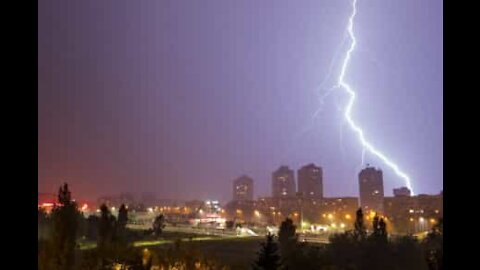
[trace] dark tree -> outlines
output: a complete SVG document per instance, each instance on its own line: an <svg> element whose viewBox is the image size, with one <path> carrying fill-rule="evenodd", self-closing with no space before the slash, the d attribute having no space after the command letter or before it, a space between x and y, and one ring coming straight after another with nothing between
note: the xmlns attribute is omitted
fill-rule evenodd
<svg viewBox="0 0 480 270"><path fill-rule="evenodd" d="M116 226L117 231L117 235L121 241L127 241L127 232L126 228L128 221L128 211L125 205L123 204L122 204L119 209Z"/></svg>
<svg viewBox="0 0 480 270"><path fill-rule="evenodd" d="M38 237L39 241L41 239L45 240L49 238L50 228L50 219L44 209L40 208L38 210Z"/></svg>
<svg viewBox="0 0 480 270"><path fill-rule="evenodd" d="M61 204L66 205L72 203L71 197L71 193L68 188L68 184L66 183L65 182L62 188L62 185L59 189L58 196L58 202Z"/></svg>
<svg viewBox="0 0 480 270"><path fill-rule="evenodd" d="M97 246L100 251L102 251L107 248L114 241L115 237L115 226L116 221L114 216L110 212L108 208L105 204L102 204L100 208L101 213L100 217L98 221L98 229Z"/></svg>
<svg viewBox="0 0 480 270"><path fill-rule="evenodd" d="M68 184L65 183L59 190L58 197L60 205L54 207L51 214L52 228L51 234L52 236L50 246L52 257L53 262L51 268L54 269L72 269L74 264L74 251L76 244L76 238L80 213L77 208L77 205L71 199L71 193L68 188Z"/></svg>
<svg viewBox="0 0 480 270"><path fill-rule="evenodd" d="M327 252L328 256L334 265L340 269L355 269L355 265L357 268L361 259L362 255L364 240L358 237L355 232L346 232L342 234L333 234L329 239L330 244L327 247Z"/></svg>
<svg viewBox="0 0 480 270"><path fill-rule="evenodd" d="M273 235L268 234L266 238L266 242L261 243L261 248L258 254L258 258L253 265L253 269L258 270L277 270L280 266L280 257L278 253L278 248L276 244L273 239Z"/></svg>
<svg viewBox="0 0 480 270"><path fill-rule="evenodd" d="M99 228L99 217L98 217L94 215L90 215L86 220L86 232L85 232L87 239L92 240L97 240Z"/></svg>
<svg viewBox="0 0 480 270"><path fill-rule="evenodd" d="M363 212L361 208L361 206L356 212L356 219L354 225L354 235L356 239L364 239L366 236L366 228L364 223Z"/></svg>
<svg viewBox="0 0 480 270"><path fill-rule="evenodd" d="M386 239L388 235L387 229L387 225L383 218L381 218L378 225L379 236Z"/></svg>
<svg viewBox="0 0 480 270"><path fill-rule="evenodd" d="M293 223L292 219L288 218L282 222L279 230L278 237L279 244L280 248L280 252L282 257L283 263L288 267L292 263L292 259L296 246L298 242L298 238L296 234L296 227Z"/></svg>
<svg viewBox="0 0 480 270"><path fill-rule="evenodd" d="M425 250L426 254L426 259L428 266L429 270L443 270L443 217L438 222L432 229L429 233L424 241Z"/></svg>
<svg viewBox="0 0 480 270"><path fill-rule="evenodd" d="M372 221L372 223L373 235L375 236L379 235L379 219L378 215L375 215Z"/></svg>
<svg viewBox="0 0 480 270"><path fill-rule="evenodd" d="M392 242L393 254L393 259L392 264L398 269L407 269L424 270L428 269L427 264L424 257L422 252L422 248L418 240L411 236L403 236L397 238Z"/></svg>
<svg viewBox="0 0 480 270"><path fill-rule="evenodd" d="M157 237L161 234L165 226L165 219L163 215L164 214L161 214L157 216L154 221L153 224L152 228L155 235Z"/></svg>
<svg viewBox="0 0 480 270"><path fill-rule="evenodd" d="M122 229L125 229L128 221L128 211L125 206L126 205L122 204L119 209L118 218L117 217L118 222L118 226Z"/></svg>

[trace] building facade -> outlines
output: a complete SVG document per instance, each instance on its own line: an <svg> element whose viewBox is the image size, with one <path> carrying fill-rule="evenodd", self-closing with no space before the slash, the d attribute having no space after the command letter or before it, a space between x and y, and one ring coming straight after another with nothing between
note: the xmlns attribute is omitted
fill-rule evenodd
<svg viewBox="0 0 480 270"><path fill-rule="evenodd" d="M243 175L233 181L233 200L236 201L240 201L253 200L253 179L245 175Z"/></svg>
<svg viewBox="0 0 480 270"><path fill-rule="evenodd" d="M366 166L368 167L364 168L359 174L359 186L360 204L364 211L368 212L372 211L376 212L383 213L384 188L383 185L383 174L381 170Z"/></svg>
<svg viewBox="0 0 480 270"><path fill-rule="evenodd" d="M297 171L298 187L298 191L303 197L308 198L323 198L323 172L321 167L316 166L312 163L304 166Z"/></svg>
<svg viewBox="0 0 480 270"><path fill-rule="evenodd" d="M398 197L399 196L411 196L411 190L406 187L400 187L402 188L397 188L393 189L393 192L394 196Z"/></svg>
<svg viewBox="0 0 480 270"><path fill-rule="evenodd" d="M296 194L295 186L294 171L287 166L282 166L272 173L272 197L279 198L294 197Z"/></svg>
<svg viewBox="0 0 480 270"><path fill-rule="evenodd" d="M439 219L443 217L443 194L433 195L429 195L421 194L417 196L403 196L385 197L384 202L384 212L385 214L391 222L391 227L394 232L401 233L415 233L425 231L429 229L439 221Z"/></svg>

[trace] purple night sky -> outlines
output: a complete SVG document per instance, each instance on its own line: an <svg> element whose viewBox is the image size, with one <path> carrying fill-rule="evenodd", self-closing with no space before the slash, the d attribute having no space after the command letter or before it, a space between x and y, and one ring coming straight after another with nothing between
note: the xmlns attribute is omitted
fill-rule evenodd
<svg viewBox="0 0 480 270"><path fill-rule="evenodd" d="M351 0L241 1L212 0L208 1L75 1L47 0L39 2L38 48L39 156L39 192L56 192L60 184L67 180L76 197L94 199L101 195L117 194L126 191L134 193L153 192L160 198L230 200L232 179L244 174L254 177L256 196L270 195L271 172L284 164L294 169L311 162L323 167L325 196L357 196L361 154L360 143L343 120L343 107L347 100L340 90L326 98L321 114L312 122L312 116L319 106L320 84L324 81L336 52L338 57L330 82L335 82L344 51L340 49L351 8ZM415 193L439 193L443 185L443 2L434 0L358 0L354 31L358 42L346 79L357 93L353 119L364 128L366 137L411 176ZM384 170L385 194L392 195L392 188L404 185L382 162L368 154L367 162Z"/></svg>

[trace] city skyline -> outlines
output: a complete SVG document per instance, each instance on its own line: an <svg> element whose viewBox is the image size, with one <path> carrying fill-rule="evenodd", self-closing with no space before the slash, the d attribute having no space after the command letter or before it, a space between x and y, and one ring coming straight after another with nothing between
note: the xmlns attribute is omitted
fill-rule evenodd
<svg viewBox="0 0 480 270"><path fill-rule="evenodd" d="M353 197L359 199L359 204L368 209L368 204L361 202L363 196L369 198L369 194L377 188L380 197L408 197L413 196L408 188L404 186L400 186L392 189L392 193L387 196L383 184L383 172L380 168L372 166L368 164L358 172L358 186L357 194L351 195L340 194L331 195L323 193L323 168L313 163L309 163L298 168L296 176L294 170L283 164L271 173L271 190L266 194L254 194L256 180L247 175L243 174L231 181L232 193L231 197L223 200L223 204L229 201L249 201L264 198L290 198L299 196L310 199L317 199L341 197ZM134 193L126 191L115 194L104 194L96 198L88 198L88 200L104 200L105 198L118 197L118 201L128 202L134 200L141 202L145 202L145 198L149 196L148 201L157 203L165 200L174 202L203 200L207 201L212 200L217 200L219 197L212 196L205 198L178 199L159 197L153 192ZM40 197L48 196L52 198L56 197L55 192L39 192ZM422 195L437 195L442 194L443 189L436 192L415 194L415 196ZM280 180L289 180L288 184L282 183L279 187L275 187L279 179L285 177L289 179ZM283 186L288 186L289 192L282 195L281 192ZM303 190L310 190L317 191L317 194L307 193L301 191ZM315 182L313 183L303 183L303 188L301 184L301 179ZM130 197L125 200L125 196ZM314 189L308 189L309 186ZM372 179L375 182L371 183ZM368 181L370 183L364 184Z"/></svg>
<svg viewBox="0 0 480 270"><path fill-rule="evenodd" d="M323 167L323 191L326 196L358 196L357 175L360 170L361 150L355 137L343 124L341 107L345 101L342 95L333 94L324 100L322 112L312 121L312 116L319 108L318 96L323 94L320 84L339 68L331 63L343 52L339 48L345 35L346 19L351 11L351 1L304 1L292 6L288 1L265 2L247 1L233 4L215 0L204 4L192 2L148 2L138 5L120 1L113 5L109 2L95 5L48 1L39 5L38 83L39 87L39 139L38 185L41 192L54 193L63 182L68 182L80 197L92 199L106 194L154 192L158 198L204 199L215 197L226 202L231 196L231 180L245 173L255 180L255 194L271 195L271 171L284 163L295 169L312 162ZM442 2L408 0L393 5L379 1L358 1L356 23L358 45L346 78L359 91L354 116L369 137L410 175L415 193L437 194L443 188L443 87ZM368 154L365 161L383 170L385 194L405 184L382 163Z"/></svg>

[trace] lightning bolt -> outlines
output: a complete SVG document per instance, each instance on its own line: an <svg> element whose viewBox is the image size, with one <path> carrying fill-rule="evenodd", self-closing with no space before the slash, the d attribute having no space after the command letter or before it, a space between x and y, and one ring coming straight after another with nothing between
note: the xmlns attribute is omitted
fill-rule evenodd
<svg viewBox="0 0 480 270"><path fill-rule="evenodd" d="M410 178L407 174L400 170L398 166L392 161L387 158L383 153L378 150L369 142L365 138L363 130L352 120L351 113L354 102L356 98L356 94L353 90L350 85L345 82L344 77L353 52L356 46L356 39L353 31L354 19L357 13L356 5L358 0L352 0L352 13L348 21L347 31L351 42L349 49L347 50L345 58L341 67L341 70L336 87L344 89L349 96L349 99L344 114L345 119L353 131L357 134L358 138L362 145L362 165L365 152L365 150L376 156L395 172L395 174L404 180L406 185L411 191L414 194L411 184Z"/></svg>

